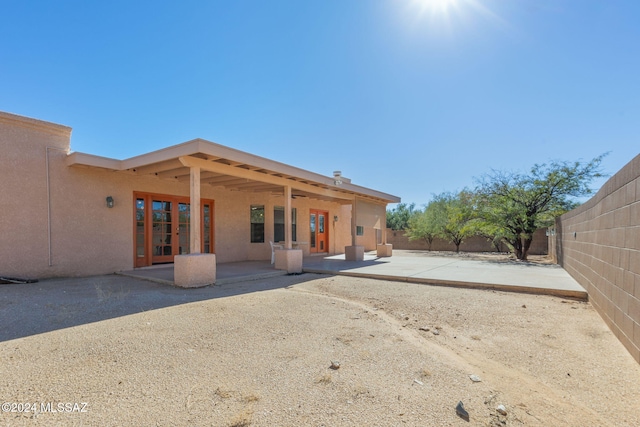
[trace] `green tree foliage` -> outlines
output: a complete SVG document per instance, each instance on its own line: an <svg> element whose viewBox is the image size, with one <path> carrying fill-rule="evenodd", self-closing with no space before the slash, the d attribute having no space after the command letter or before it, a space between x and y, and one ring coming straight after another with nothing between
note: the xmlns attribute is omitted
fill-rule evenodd
<svg viewBox="0 0 640 427"><path fill-rule="evenodd" d="M495 224L486 222L481 219L477 217L474 221L473 224L475 230L474 234L485 238L491 242L496 252L501 252L502 250L501 245L505 239L502 228L495 225ZM478 215L477 208L476 209L476 216Z"/></svg>
<svg viewBox="0 0 640 427"><path fill-rule="evenodd" d="M476 229L474 222L476 217L473 205L473 194L467 190L464 190L457 194L449 193L443 193L435 197L433 202L441 205L440 209L444 212L444 219L439 236L447 240L456 246L456 252L459 252L459 246L465 239L475 234Z"/></svg>
<svg viewBox="0 0 640 427"><path fill-rule="evenodd" d="M414 216L417 212L415 209L415 202L408 205L405 203L399 203L396 208L386 212L386 223L387 228L394 230L407 230L409 227L409 222L412 216Z"/></svg>
<svg viewBox="0 0 640 427"><path fill-rule="evenodd" d="M434 196L433 200L425 207L424 211L419 211L410 219L407 234L411 240L425 240L431 250L431 244L436 236L455 244L457 253L461 243L476 232L473 223L475 216L472 202L473 194L465 190L459 193L444 193Z"/></svg>
<svg viewBox="0 0 640 427"><path fill-rule="evenodd" d="M512 249L519 260L526 260L532 242L533 234L539 227L548 227L554 223L554 218L572 209L577 205L574 198L590 195L592 191L589 186L593 179L603 176L600 169L601 162L606 153L586 163L580 162L561 162L555 161L548 164L535 164L529 174L508 173L496 171L482 178L477 189L475 201L479 218L478 228L486 231L490 230L491 234L502 238Z"/></svg>
<svg viewBox="0 0 640 427"><path fill-rule="evenodd" d="M428 246L428 250L431 250L432 241L438 236L440 230L440 226L438 214L433 203L431 203L426 206L424 211L418 211L410 218L408 227L405 235L409 237L409 240L424 240Z"/></svg>

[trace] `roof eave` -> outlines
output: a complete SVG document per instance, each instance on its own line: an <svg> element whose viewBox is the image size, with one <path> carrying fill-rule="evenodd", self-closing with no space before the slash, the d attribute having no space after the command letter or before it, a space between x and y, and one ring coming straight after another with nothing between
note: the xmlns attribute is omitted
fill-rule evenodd
<svg viewBox="0 0 640 427"><path fill-rule="evenodd" d="M168 161L182 157L200 154L226 159L236 163L249 165L257 168L271 171L275 173L293 177L297 179L323 185L336 190L340 190L369 197L387 203L400 203L399 197L349 183L344 182L336 186L334 178L326 176L251 154L202 139L195 139L183 143L123 160L114 159L77 152L69 154L67 161L67 166L88 166L119 171L136 169L148 165Z"/></svg>

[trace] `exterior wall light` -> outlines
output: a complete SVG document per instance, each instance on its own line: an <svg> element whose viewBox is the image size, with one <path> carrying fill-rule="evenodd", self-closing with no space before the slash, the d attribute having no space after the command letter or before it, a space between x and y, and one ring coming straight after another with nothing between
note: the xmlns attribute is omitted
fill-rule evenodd
<svg viewBox="0 0 640 427"><path fill-rule="evenodd" d="M334 215L334 222L338 222L338 216L336 215Z"/></svg>
<svg viewBox="0 0 640 427"><path fill-rule="evenodd" d="M112 196L107 196L106 199L106 204L108 208L113 208L114 206L114 200Z"/></svg>

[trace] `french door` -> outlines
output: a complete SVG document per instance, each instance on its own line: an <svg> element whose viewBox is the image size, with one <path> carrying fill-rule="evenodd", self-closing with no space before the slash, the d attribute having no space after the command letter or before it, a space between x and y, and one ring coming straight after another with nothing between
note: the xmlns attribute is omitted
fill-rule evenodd
<svg viewBox="0 0 640 427"><path fill-rule="evenodd" d="M328 240L329 240L327 223L329 215L327 211L310 210L310 253L324 253L328 252Z"/></svg>
<svg viewBox="0 0 640 427"><path fill-rule="evenodd" d="M188 254L190 250L190 242L191 212L189 198L173 196L135 193L135 266L139 267L154 264L174 262L174 255ZM202 199L201 204L201 253L214 253L213 224L213 201Z"/></svg>

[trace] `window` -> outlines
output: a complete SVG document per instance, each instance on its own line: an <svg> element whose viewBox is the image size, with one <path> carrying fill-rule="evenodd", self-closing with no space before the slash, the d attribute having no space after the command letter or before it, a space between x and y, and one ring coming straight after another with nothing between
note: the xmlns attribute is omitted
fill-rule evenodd
<svg viewBox="0 0 640 427"><path fill-rule="evenodd" d="M285 240L285 222L284 207L280 206L274 206L274 242L279 242ZM292 241L296 241L296 216L297 212L296 208L292 208L292 218L291 216L292 224L292 229L291 231Z"/></svg>
<svg viewBox="0 0 640 427"><path fill-rule="evenodd" d="M284 208L280 206L274 206L274 241L276 242L285 241L285 221Z"/></svg>
<svg viewBox="0 0 640 427"><path fill-rule="evenodd" d="M213 246L212 243L212 223L211 219L212 207L212 203L208 203L204 202L203 205L203 253L212 253Z"/></svg>
<svg viewBox="0 0 640 427"><path fill-rule="evenodd" d="M265 214L265 210L263 205L252 205L250 214L251 216L251 243L264 243L264 230Z"/></svg>
<svg viewBox="0 0 640 427"><path fill-rule="evenodd" d="M364 234L364 227L362 226L356 226L356 235L359 236L363 236Z"/></svg>
<svg viewBox="0 0 640 427"><path fill-rule="evenodd" d="M296 220L297 214L297 210L296 208L292 208L292 224L291 237L293 242L297 241L297 218Z"/></svg>

